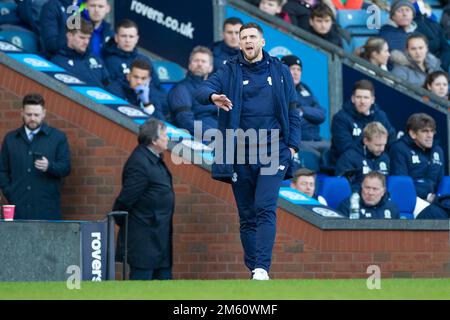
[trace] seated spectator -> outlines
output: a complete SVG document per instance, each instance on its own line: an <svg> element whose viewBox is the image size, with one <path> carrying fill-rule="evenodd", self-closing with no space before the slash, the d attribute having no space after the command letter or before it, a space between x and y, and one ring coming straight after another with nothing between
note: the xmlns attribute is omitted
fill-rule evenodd
<svg viewBox="0 0 450 320"><path fill-rule="evenodd" d="M325 4L318 4L312 11L309 20L310 25L308 31L313 34L338 46L343 48L343 42L338 30L335 26L335 21L332 10Z"/></svg>
<svg viewBox="0 0 450 320"><path fill-rule="evenodd" d="M17 14L20 19L21 23L29 29L33 31L36 35L40 36L40 25L39 20L41 12L43 7L49 0L15 0L17 7Z"/></svg>
<svg viewBox="0 0 450 320"><path fill-rule="evenodd" d="M375 65L383 70L388 71L387 65L390 56L389 49L387 42L383 38L377 37L371 37L366 41L365 45L355 52L355 54Z"/></svg>
<svg viewBox="0 0 450 320"><path fill-rule="evenodd" d="M362 9L362 8L364 1L362 0L332 0L332 2L334 6L337 10L358 10Z"/></svg>
<svg viewBox="0 0 450 320"><path fill-rule="evenodd" d="M436 128L436 124L433 118L424 113L415 113L408 118L406 126L406 134L393 144L389 152L391 163L391 175L398 175L409 176L414 180L417 196L430 202L434 200L436 191L440 181L444 174L444 164L445 162L442 149L434 139Z"/></svg>
<svg viewBox="0 0 450 320"><path fill-rule="evenodd" d="M130 68L130 73L126 74L127 83L121 83L121 91L118 95L129 102L130 104L141 107L147 114L155 117L161 120L165 120L162 110L161 102L159 101L157 96L154 95L151 85L152 78L151 77L151 65L145 60L136 59L132 64Z"/></svg>
<svg viewBox="0 0 450 320"><path fill-rule="evenodd" d="M397 0L391 5L390 18L386 24L380 30L379 36L385 39L388 43L390 50L398 50L403 51L406 46L408 35L414 32L424 34L429 43L429 51L442 61L442 67L446 70L448 70L450 62L450 47L446 41L442 30L438 24L420 13L416 14L415 8L411 2L406 0Z"/></svg>
<svg viewBox="0 0 450 320"><path fill-rule="evenodd" d="M327 206L327 202L326 199L319 195L318 197L316 194L316 173L313 171L305 168L301 168L296 171L290 185L290 187L306 195L319 201L323 205Z"/></svg>
<svg viewBox="0 0 450 320"><path fill-rule="evenodd" d="M137 46L139 39L139 30L137 24L133 21L125 19L118 23L115 30L116 32L115 36L106 43L102 49L102 55L112 81L116 81L128 84L127 76L130 72L130 67L133 61L138 59L147 61L151 68L151 78L150 89L152 93L161 103L164 115L169 114L167 99L167 92L161 85L157 72L154 70L152 62L145 56L139 53Z"/></svg>
<svg viewBox="0 0 450 320"><path fill-rule="evenodd" d="M427 75L426 79L424 83L423 88L430 91L436 95L440 97L448 100L449 98L449 89L448 85L449 83L448 79L448 75L446 72L442 71L436 71Z"/></svg>
<svg viewBox="0 0 450 320"><path fill-rule="evenodd" d="M116 89L110 79L109 74L101 59L95 57L87 51L91 35L94 29L92 22L81 19L80 29L71 29L66 32L67 42L67 46L62 49L50 59L54 63L60 66L90 86L95 86L109 90L114 93Z"/></svg>
<svg viewBox="0 0 450 320"><path fill-rule="evenodd" d="M283 12L288 14L292 24L297 26L305 30L309 30L309 21L312 10L318 5L322 3L327 5L331 9L333 13L333 17L336 17L336 10L330 0L288 0L283 7Z"/></svg>
<svg viewBox="0 0 450 320"><path fill-rule="evenodd" d="M320 125L325 121L326 115L325 109L320 105L309 87L305 84L301 82L302 70L302 61L297 56L289 55L284 57L280 60L289 67L293 79L297 94L297 99L301 120L301 138L300 149L314 152L319 158L322 153L330 148L330 143L320 137Z"/></svg>
<svg viewBox="0 0 450 320"><path fill-rule="evenodd" d="M363 129L368 123L376 121L381 123L385 127L388 132L388 138L387 147L396 139L396 134L394 129L386 115L375 102L375 91L372 83L367 80L361 80L355 83L351 100L346 102L341 110L333 116L331 130L332 135L331 152L331 160L334 164L343 153L361 140L361 134Z"/></svg>
<svg viewBox="0 0 450 320"><path fill-rule="evenodd" d="M57 53L67 45L66 35L69 13L73 13L70 7L77 4L77 0L53 0L47 2L42 8L40 19L40 36L41 44L44 54L48 58Z"/></svg>
<svg viewBox="0 0 450 320"><path fill-rule="evenodd" d="M282 11L284 0L261 0L259 4L259 9L262 11L274 16L276 16L282 19L287 23L291 23L291 20L288 14Z"/></svg>
<svg viewBox="0 0 450 320"><path fill-rule="evenodd" d="M352 190L358 191L365 175L373 171L377 171L386 176L389 175L390 160L388 155L385 151L388 135L386 128L380 122L371 122L364 128L362 141L353 146L353 147L342 154L337 161L335 173L338 176L346 176L349 180Z"/></svg>
<svg viewBox="0 0 450 320"><path fill-rule="evenodd" d="M387 192L386 191L386 179L384 175L376 171L372 171L364 177L359 193L360 197L359 208L360 219L399 219L399 210L395 203L390 200ZM338 209L339 212L348 217L350 213L350 196L341 202Z"/></svg>
<svg viewBox="0 0 450 320"><path fill-rule="evenodd" d="M236 17L232 17L225 20L223 24L223 40L215 43L212 47L213 56L214 64L214 71L220 68L223 64L225 64L228 58L235 55L239 53L240 49L239 44L239 32L240 28L243 24L242 20Z"/></svg>
<svg viewBox="0 0 450 320"><path fill-rule="evenodd" d="M87 14L85 14L85 18L93 22L95 27L91 37L91 39L88 50L96 57L101 57L101 50L103 46L109 39L113 37L114 33L109 23L105 21L106 16L110 13L110 6L107 0L85 0Z"/></svg>
<svg viewBox="0 0 450 320"><path fill-rule="evenodd" d="M428 51L428 45L426 37L420 34L410 34L406 43L406 51L405 53L395 50L391 53L391 61L393 65L392 74L416 86L422 86L428 73L441 70L440 65L440 60L430 53Z"/></svg>
<svg viewBox="0 0 450 320"><path fill-rule="evenodd" d="M416 15L414 20L417 25L416 32L423 34L427 38L428 42L429 51L435 56L441 60L442 68L446 71L448 71L450 66L450 46L447 41L444 31L435 17L430 10L426 8L422 1L415 1L414 5L416 9Z"/></svg>
<svg viewBox="0 0 450 320"><path fill-rule="evenodd" d="M194 136L194 121L202 121L202 134L209 129L216 129L218 125L217 123L218 117L218 109L214 104L206 105L200 104L194 97L196 90L212 71L213 68L212 63L213 56L211 51L206 47L200 46L196 46L192 51L189 58L188 72L184 80L175 85L170 91L168 96L169 104L175 124L179 127L187 130Z"/></svg>

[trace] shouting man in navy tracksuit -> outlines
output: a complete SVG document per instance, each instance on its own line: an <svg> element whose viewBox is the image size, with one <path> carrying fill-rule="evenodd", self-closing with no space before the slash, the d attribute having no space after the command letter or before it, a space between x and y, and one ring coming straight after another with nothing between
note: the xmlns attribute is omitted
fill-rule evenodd
<svg viewBox="0 0 450 320"><path fill-rule="evenodd" d="M393 145L390 151L391 167L391 175L398 175L411 176L415 185L417 196L430 202L434 200L438 185L444 174L444 157L443 150L434 139L436 128L436 124L434 119L428 115L423 113L417 113L410 116L406 125L406 134Z"/></svg>
<svg viewBox="0 0 450 320"><path fill-rule="evenodd" d="M293 156L298 150L301 132L294 85L288 67L261 49L265 43L261 27L253 22L242 26L240 30L240 44L241 52L236 56L232 57L198 89L196 97L203 104L213 103L220 108L218 126L224 138L231 132L235 132L230 144L229 136L220 143L216 138L215 161L212 167L212 177L218 180L231 182L240 217L240 232L246 266L252 271L252 278L256 280L269 280L268 273L270 266L276 231L276 209L279 187L289 168ZM256 132L253 139L247 139L235 133L244 131L247 138ZM245 149L245 157L241 157L241 149ZM269 155L270 163L262 159ZM255 152L258 157L255 162ZM269 135L263 136L266 131ZM276 168L271 171L267 168Z"/></svg>

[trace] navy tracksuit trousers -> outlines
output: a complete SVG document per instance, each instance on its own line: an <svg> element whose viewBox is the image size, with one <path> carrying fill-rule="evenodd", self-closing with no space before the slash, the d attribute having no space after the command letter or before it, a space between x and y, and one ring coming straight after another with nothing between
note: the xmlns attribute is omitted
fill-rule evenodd
<svg viewBox="0 0 450 320"><path fill-rule="evenodd" d="M279 166L275 174L269 175L263 173L260 169L270 165L252 164L234 164L235 179L233 179L232 188L239 212L240 224L240 236L244 251L244 260L247 267L251 270L258 268L262 268L269 272L271 263L272 251L275 240L276 232L276 214L277 202L280 186L283 180L291 159L291 153L288 147L283 146L279 155L277 155L279 162Z"/></svg>

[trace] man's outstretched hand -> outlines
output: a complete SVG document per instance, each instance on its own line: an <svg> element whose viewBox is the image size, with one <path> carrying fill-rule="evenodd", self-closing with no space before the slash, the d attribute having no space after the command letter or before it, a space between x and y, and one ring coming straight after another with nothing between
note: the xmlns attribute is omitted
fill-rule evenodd
<svg viewBox="0 0 450 320"><path fill-rule="evenodd" d="M228 111L232 110L232 103L225 94L212 94L211 97L211 101L218 107L226 111Z"/></svg>

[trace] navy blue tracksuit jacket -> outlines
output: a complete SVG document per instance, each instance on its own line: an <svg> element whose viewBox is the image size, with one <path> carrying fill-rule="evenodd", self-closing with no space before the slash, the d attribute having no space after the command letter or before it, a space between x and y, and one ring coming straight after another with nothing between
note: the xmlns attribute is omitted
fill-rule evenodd
<svg viewBox="0 0 450 320"><path fill-rule="evenodd" d="M366 205L360 193L360 219L399 219L400 217L398 208L395 203L390 200L387 193L381 198L379 203L374 206L370 206ZM349 197L342 201L337 210L347 217L349 217L350 209L350 197Z"/></svg>
<svg viewBox="0 0 450 320"><path fill-rule="evenodd" d="M391 175L397 175L410 176L414 181L417 194L420 198L426 199L429 193L435 193L438 185L444 174L444 165L445 161L442 148L434 141L432 148L425 150L421 149L407 133L396 142L392 146L390 150L391 168Z"/></svg>
<svg viewBox="0 0 450 320"><path fill-rule="evenodd" d="M218 109L215 105L210 102L208 105L202 105L196 100L194 96L197 90L203 84L203 78L196 76L189 71L185 78L174 86L169 92L168 99L172 117L179 128L184 128L194 135L194 120L202 121L202 134L209 129L217 129Z"/></svg>
<svg viewBox="0 0 450 320"><path fill-rule="evenodd" d="M211 50L213 54L214 64L213 63L214 68L214 72L218 70L230 57L237 55L240 51L240 49L238 49L232 48L225 44L225 43L222 39L222 41L215 42L211 48Z"/></svg>
<svg viewBox="0 0 450 320"><path fill-rule="evenodd" d="M335 174L338 176L343 176L349 173L352 173L349 179L353 191L354 190L359 191L365 175L372 171L377 171L386 176L389 175L390 161L388 154L384 152L378 157L368 150L366 146L361 142L344 152L339 158L336 165Z"/></svg>
<svg viewBox="0 0 450 320"><path fill-rule="evenodd" d="M333 116L331 129L332 137L331 152L332 162L336 162L343 152L351 148L354 144L359 142L362 138L362 133L366 125L371 122L376 121L380 122L388 130L388 137L387 148L389 148L392 143L396 138L395 128L390 123L385 112L381 110L377 104L372 105L369 115L365 115L357 112L353 102L349 101L344 104L342 109Z"/></svg>
<svg viewBox="0 0 450 320"><path fill-rule="evenodd" d="M296 87L298 107L301 113L301 133L302 141L321 141L320 132L320 125L324 122L326 118L326 114L325 110L318 102L316 98L313 94L311 90L307 85L303 83L299 83Z"/></svg>
<svg viewBox="0 0 450 320"><path fill-rule="evenodd" d="M109 76L109 74L102 60L88 53L81 54L72 49L66 47L58 51L60 52L51 58L52 62L60 66L90 86L96 86L111 91L112 93L116 93L117 89L114 85Z"/></svg>
<svg viewBox="0 0 450 320"><path fill-rule="evenodd" d="M243 83L244 81L242 68L245 62L241 52L238 55L230 58L227 63L214 73L198 88L196 97L199 102L206 105L211 103L210 96L214 93L220 92L226 95L233 103L233 110L230 112L219 109L219 116L218 127L225 138L227 129L237 130L240 126L243 101ZM285 145L298 151L301 138L301 134L299 113L297 107L296 93L291 74L287 66L283 64L276 58L270 57L268 53L264 51L264 54L267 58L266 62L269 66L274 100L275 116L281 128L281 132ZM229 182L233 175L233 165L225 163L214 163L212 166L212 175L214 179ZM222 146L224 160L227 156L226 147ZM288 171L285 178L289 178L293 173Z"/></svg>

